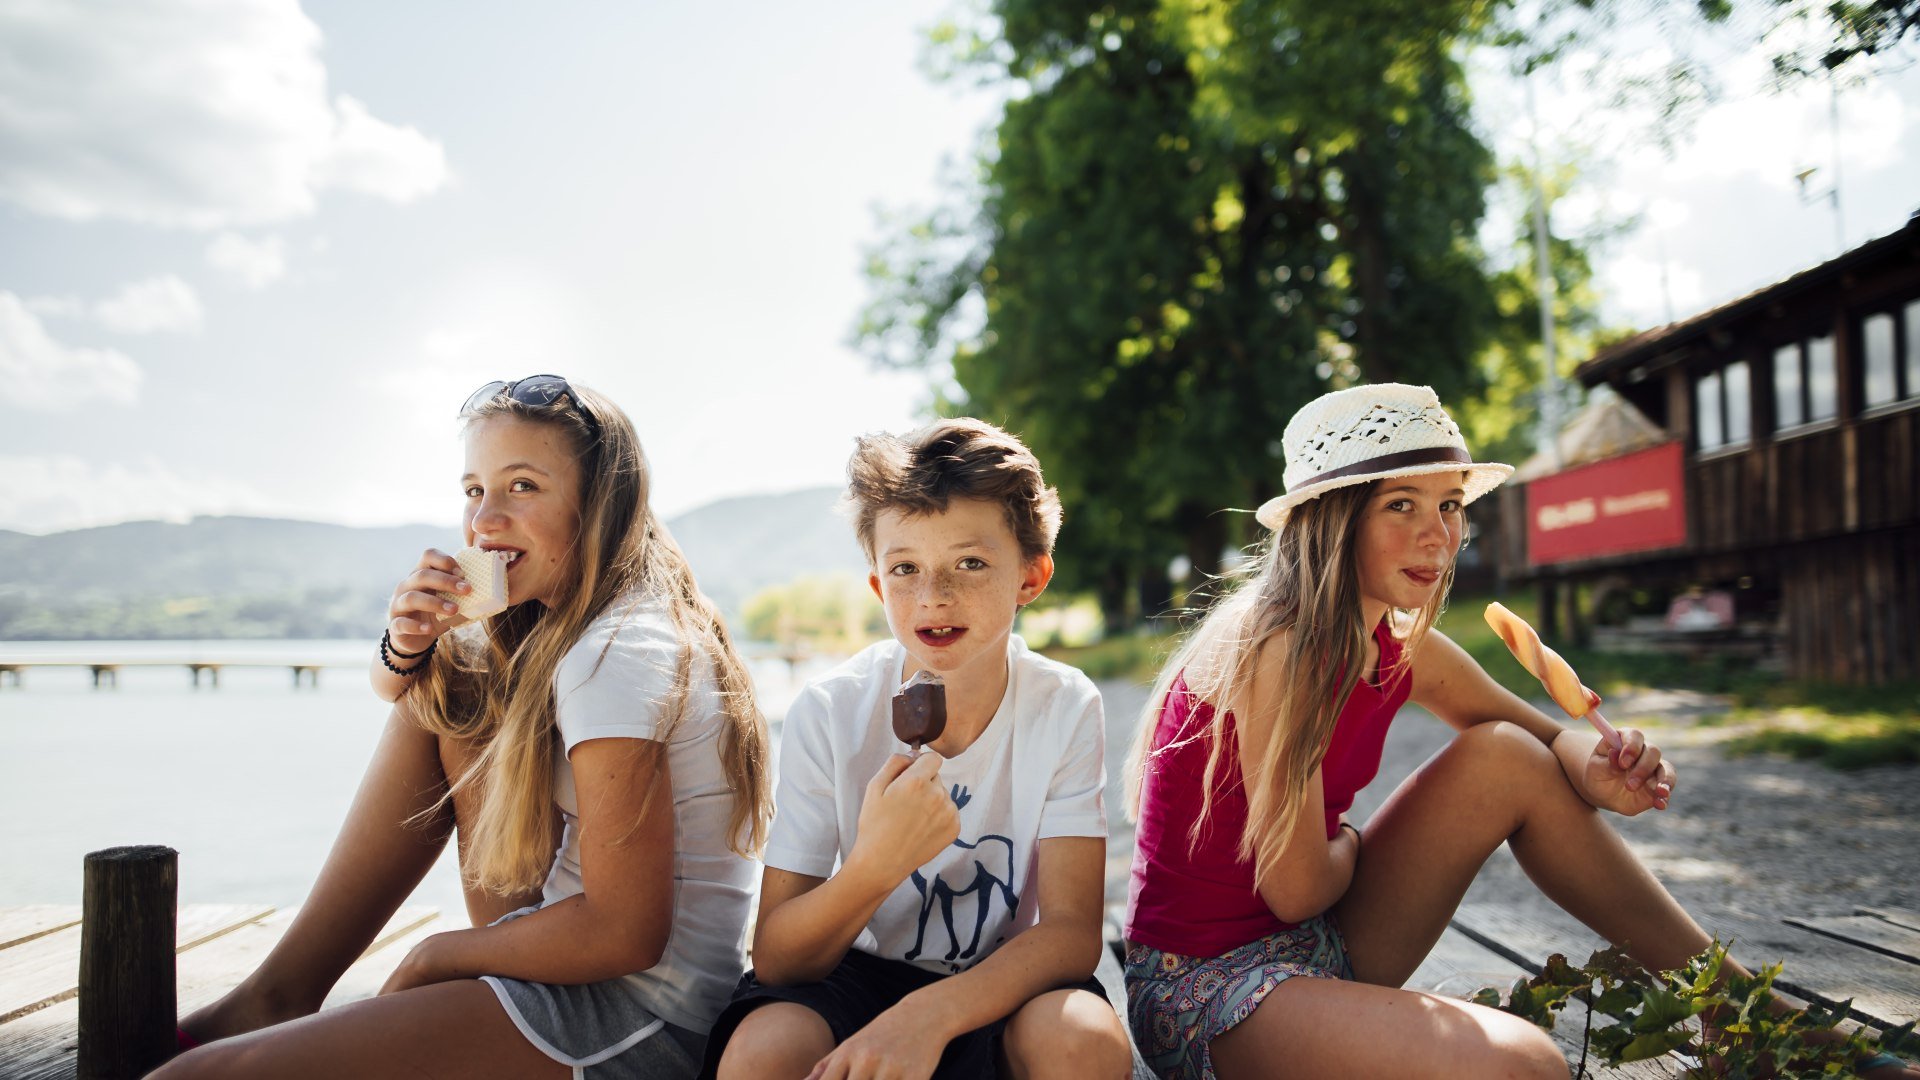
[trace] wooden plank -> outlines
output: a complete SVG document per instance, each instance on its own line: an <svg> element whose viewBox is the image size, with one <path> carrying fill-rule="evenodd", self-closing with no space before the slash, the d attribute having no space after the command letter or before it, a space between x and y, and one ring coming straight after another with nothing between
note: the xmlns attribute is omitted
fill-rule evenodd
<svg viewBox="0 0 1920 1080"><path fill-rule="evenodd" d="M0 977L0 1024L77 995L81 928L76 924L38 937L8 950L5 974ZM271 906L238 904L187 905L179 911L176 931L181 953L272 913Z"/></svg>
<svg viewBox="0 0 1920 1080"><path fill-rule="evenodd" d="M1879 1028L1901 1025L1920 1016L1920 967L1788 926L1778 920L1722 913L1702 918L1704 928L1724 942L1731 942L1735 956L1750 967L1781 961L1785 966L1775 985L1787 994L1832 1005L1852 999L1851 1017ZM1560 952L1581 963L1602 941L1564 913L1539 916L1521 913L1503 905L1465 904L1455 914L1454 925L1470 936L1535 969L1550 952Z"/></svg>
<svg viewBox="0 0 1920 1080"><path fill-rule="evenodd" d="M77 926L81 920L81 908L77 905L28 905L0 909L0 950L7 949L70 926Z"/></svg>
<svg viewBox="0 0 1920 1080"><path fill-rule="evenodd" d="M1920 965L1920 931L1870 915L1838 917L1790 917L1782 920L1787 924L1870 950L1910 964Z"/></svg>
<svg viewBox="0 0 1920 1080"><path fill-rule="evenodd" d="M1856 914L1875 917L1910 930L1920 931L1920 913L1906 909L1884 907L1865 907L1855 908Z"/></svg>
<svg viewBox="0 0 1920 1080"><path fill-rule="evenodd" d="M182 1015L217 999L257 966L292 921L294 910L283 910L242 925L230 933L180 955L178 970L178 1003ZM78 1022L78 999L69 998L0 1026L0 1075L13 1080L70 1080L75 1075ZM372 995L417 940L435 931L433 908L406 907L397 912L361 959L351 966L323 1007L331 1007Z"/></svg>

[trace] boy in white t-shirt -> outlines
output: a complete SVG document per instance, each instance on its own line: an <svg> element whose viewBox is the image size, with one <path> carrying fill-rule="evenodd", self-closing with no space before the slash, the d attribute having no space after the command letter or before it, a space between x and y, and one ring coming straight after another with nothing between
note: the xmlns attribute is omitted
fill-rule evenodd
<svg viewBox="0 0 1920 1080"><path fill-rule="evenodd" d="M1050 579L1060 506L1028 448L993 425L966 419L944 421L904 437L862 438L849 466L849 499L894 639L874 645L806 688L787 714L753 957L754 965L709 1038L708 1072L725 1080L824 1077L1126 1077L1132 1061L1125 1030L1091 975L1099 958L1105 857L1104 736L1099 693L1081 672L1031 653L1011 630L1018 609L1040 595ZM945 680L947 726L915 760L891 729L891 699L905 679L924 670Z"/></svg>

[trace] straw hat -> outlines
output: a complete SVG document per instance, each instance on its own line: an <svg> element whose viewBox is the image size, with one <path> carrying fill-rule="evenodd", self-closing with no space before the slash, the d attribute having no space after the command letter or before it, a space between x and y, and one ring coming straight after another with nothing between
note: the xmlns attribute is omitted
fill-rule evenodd
<svg viewBox="0 0 1920 1080"><path fill-rule="evenodd" d="M1384 478L1450 472L1465 472L1463 503L1470 503L1503 482L1515 471L1506 464L1473 462L1460 431L1430 387L1387 383L1360 386L1324 394L1298 410L1283 432L1285 494L1265 502L1256 513L1257 521L1271 529L1280 529L1293 507L1334 489Z"/></svg>

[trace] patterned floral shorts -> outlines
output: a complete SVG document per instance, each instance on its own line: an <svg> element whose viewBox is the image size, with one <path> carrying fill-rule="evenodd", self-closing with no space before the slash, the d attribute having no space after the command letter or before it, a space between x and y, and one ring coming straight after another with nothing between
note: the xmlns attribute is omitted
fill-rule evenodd
<svg viewBox="0 0 1920 1080"><path fill-rule="evenodd" d="M1354 976L1340 932L1331 917L1323 915L1216 957L1190 957L1130 943L1125 968L1129 1019L1139 1052L1161 1080L1214 1080L1209 1049L1211 1039L1233 1028L1248 1016L1272 990L1291 977L1303 976L1352 980Z"/></svg>

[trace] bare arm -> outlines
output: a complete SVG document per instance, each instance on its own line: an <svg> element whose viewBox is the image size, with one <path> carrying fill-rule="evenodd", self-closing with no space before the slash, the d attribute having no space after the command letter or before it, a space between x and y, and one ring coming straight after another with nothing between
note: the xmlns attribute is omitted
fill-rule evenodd
<svg viewBox="0 0 1920 1080"><path fill-rule="evenodd" d="M768 867L763 876L761 907L754 940L755 977L769 986L818 981L832 971L884 901L912 871L933 858L958 836L959 813L938 780L939 755L929 752L912 761L904 755L894 755L870 781L863 796L856 840L837 872L824 879Z"/></svg>
<svg viewBox="0 0 1920 1080"><path fill-rule="evenodd" d="M1101 909L1106 842L1099 837L1059 837L1038 842L1039 918L1035 925L1015 935L978 965L909 994L845 1042L814 1069L813 1076L836 1075L837 1065L845 1065L853 1075L930 1075L952 1038L1007 1016L1038 995L1085 979L1095 970L1101 947Z"/></svg>
<svg viewBox="0 0 1920 1080"><path fill-rule="evenodd" d="M413 572L400 582L390 603L387 631L393 650L417 655L430 649L444 633L468 621L454 614L456 607L436 594L441 591L470 592L471 586L460 575L458 563L449 553L427 548ZM429 660L393 657L393 665L407 674L390 671L377 653L370 662L370 682L376 694L384 701L395 702L413 682L413 672Z"/></svg>
<svg viewBox="0 0 1920 1080"><path fill-rule="evenodd" d="M657 742L628 738L604 738L581 742L570 754L580 811L582 893L505 924L444 932L423 940L402 962L382 992L486 974L556 984L584 984L644 970L660 961L671 929L673 897L674 815L664 747Z"/></svg>
<svg viewBox="0 0 1920 1080"><path fill-rule="evenodd" d="M1632 816L1647 809L1666 809L1676 780L1674 766L1636 729L1622 728L1623 746L1614 752L1593 732L1562 726L1495 681L1457 644L1437 630L1428 631L1413 661L1410 699L1458 730L1500 720L1521 727L1553 752L1571 782L1592 805Z"/></svg>
<svg viewBox="0 0 1920 1080"><path fill-rule="evenodd" d="M1256 882L1261 898L1278 919L1295 924L1331 908L1351 884L1359 848L1357 836L1343 829L1329 839L1324 832L1325 802L1322 773L1317 767L1309 778L1303 800L1273 867ZM1283 635L1275 635L1263 646L1255 666L1253 686L1243 700L1250 702L1245 715L1235 713L1235 726L1242 777L1257 775L1274 734L1271 719L1286 679Z"/></svg>

